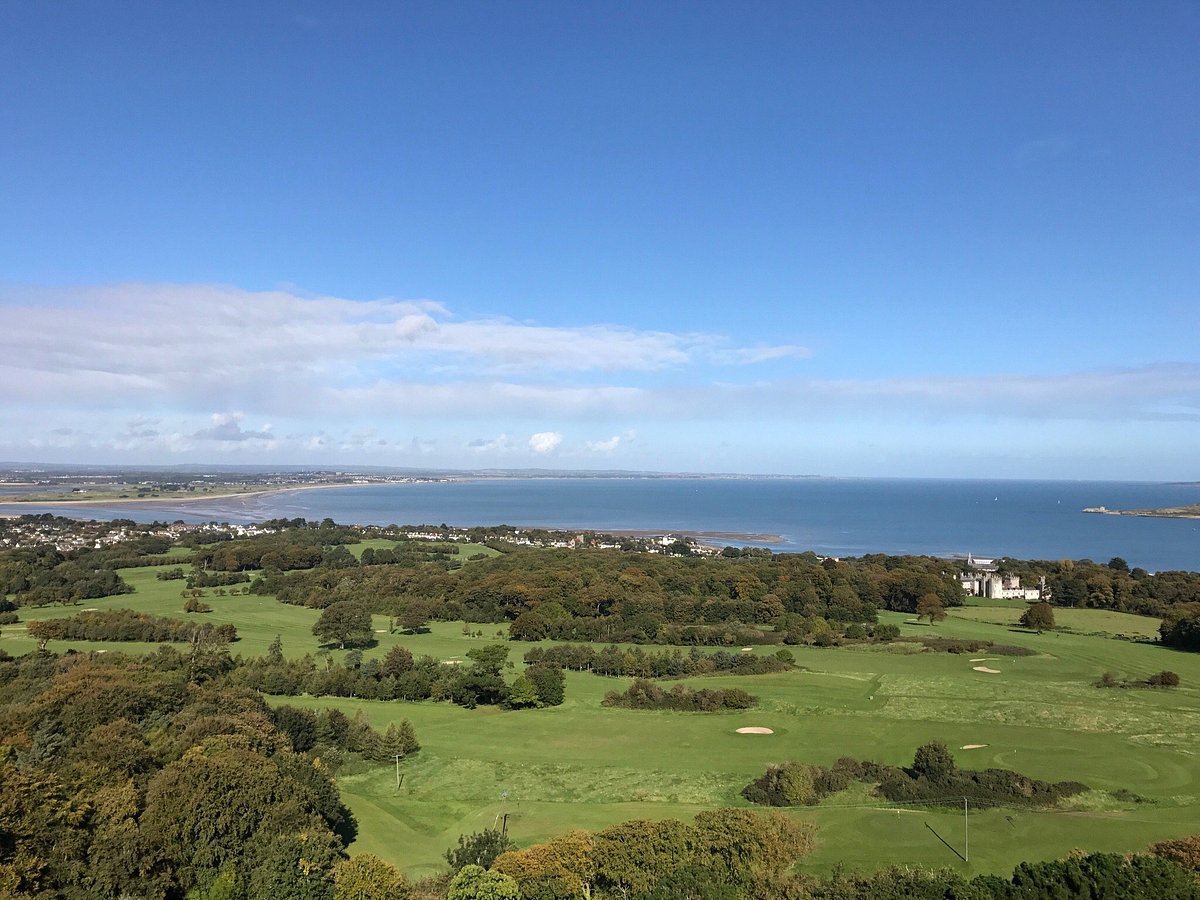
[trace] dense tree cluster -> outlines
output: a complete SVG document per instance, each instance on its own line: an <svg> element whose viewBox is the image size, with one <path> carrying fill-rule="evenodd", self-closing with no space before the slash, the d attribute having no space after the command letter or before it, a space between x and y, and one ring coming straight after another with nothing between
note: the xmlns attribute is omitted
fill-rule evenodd
<svg viewBox="0 0 1200 900"><path fill-rule="evenodd" d="M1105 565L1090 560L1032 561L1005 559L999 561L999 573L1019 575L1024 583L1033 584L1044 576L1051 595L1050 602L1056 607L1101 608L1159 617L1167 616L1179 604L1200 603L1200 572L1168 571L1151 574L1140 568L1130 569L1123 559L1115 558Z"/></svg>
<svg viewBox="0 0 1200 900"><path fill-rule="evenodd" d="M632 709L641 709L708 712L724 710L753 708L757 703L757 698L738 688L708 689L692 689L678 683L667 691L646 679L638 679L624 692L608 691L602 702L604 706Z"/></svg>
<svg viewBox="0 0 1200 900"><path fill-rule="evenodd" d="M275 726L276 717L257 695L219 680L195 681L186 656L167 648L144 659L36 653L0 664L0 892L6 896L84 898L131 896L178 898L209 896L294 897L333 900L334 874L356 826L340 800L327 766L316 755L296 752L291 734ZM218 894L219 882L239 888L239 893ZM318 732L336 742L336 728Z"/></svg>
<svg viewBox="0 0 1200 900"><path fill-rule="evenodd" d="M769 766L764 774L743 789L742 796L754 803L772 806L808 805L817 803L826 796L846 789L854 781L875 785L876 795L893 802L914 803L942 801L949 797L966 798L975 805L1000 806L1047 806L1089 789L1078 782L1043 782L1006 769L960 770L945 744L933 742L917 748L912 766L907 768L841 758L830 768L792 762Z"/></svg>
<svg viewBox="0 0 1200 900"><path fill-rule="evenodd" d="M984 874L971 879L949 869L929 870L910 868L890 868L872 874L836 875L823 879L800 879L804 886L792 895L812 900L1016 900L1119 898L1123 900L1160 900L1168 897L1180 900L1200 900L1200 882L1186 869L1170 859L1142 854L1091 853L1075 854L1063 860L1019 864L1009 878Z"/></svg>
<svg viewBox="0 0 1200 900"><path fill-rule="evenodd" d="M508 648L502 644L482 646L468 652L468 663L444 662L428 656L416 658L404 647L393 647L380 659L362 660L355 650L347 653L347 664L334 664L331 656L325 655L326 665L321 665L311 656L287 660L278 637L264 657L238 661L230 676L232 682L270 694L350 697L370 700L449 701L470 708L480 705L553 706L563 703L566 684L561 670L543 665L528 666L510 685L501 673L512 664L507 662ZM515 704L508 701L515 690L517 695Z"/></svg>
<svg viewBox="0 0 1200 900"><path fill-rule="evenodd" d="M237 640L237 628L229 623L200 623L163 617L126 609L107 609L83 612L69 617L29 622L26 627L29 633L40 641L55 640L137 641L157 643L170 642L214 641L229 643Z"/></svg>
<svg viewBox="0 0 1200 900"><path fill-rule="evenodd" d="M658 652L647 652L638 647L623 649L615 645L598 649L588 644L568 644L533 647L524 654L524 661L531 665L543 665L575 671L587 671L606 676L654 678L688 677L724 673L739 675L757 675L781 672L794 668L792 653L782 649L771 656L748 653L734 653L723 651L706 655L694 647L686 654L677 649Z"/></svg>
<svg viewBox="0 0 1200 900"><path fill-rule="evenodd" d="M677 820L625 822L596 832L574 831L539 845L502 854L490 870L513 880L519 893L507 895L533 900L548 898L627 897L631 898L785 896L777 889L791 878L788 873L795 861L812 850L812 829L780 814L758 814L748 810L723 808L700 813L691 824ZM449 897L480 895L456 894L452 887Z"/></svg>
<svg viewBox="0 0 1200 900"><path fill-rule="evenodd" d="M1176 649L1196 652L1200 650L1200 601L1178 606L1165 618L1160 627L1160 638L1163 643Z"/></svg>
<svg viewBox="0 0 1200 900"><path fill-rule="evenodd" d="M0 596L7 594L20 606L40 606L57 603L72 604L91 599L131 592L132 588L117 575L111 553L107 551L74 551L63 553L50 546L41 546L33 548L12 550L0 554Z"/></svg>
<svg viewBox="0 0 1200 900"><path fill-rule="evenodd" d="M852 560L820 560L813 554L698 559L649 554L537 549L514 551L453 570L434 564L383 566L267 573L253 583L255 592L274 595L282 602L321 608L340 601L363 602L374 613L400 617L415 609L427 618L508 624L511 638L525 640L611 641L725 646L754 644L821 642L821 634L839 635L849 624L874 622L877 608L913 611L922 596L936 595L946 607L961 603L961 591L949 563L934 558L870 556Z"/></svg>
<svg viewBox="0 0 1200 900"><path fill-rule="evenodd" d="M201 571L239 572L262 569L284 570L305 569L321 565L327 559L350 558L350 565L358 564L344 547L363 538L362 529L350 526L339 526L328 518L319 523L310 523L302 519L289 520L272 520L262 523L262 528L271 533L213 542L213 535L206 535L203 543L194 543L195 551L191 561Z"/></svg>
<svg viewBox="0 0 1200 900"><path fill-rule="evenodd" d="M457 874L464 866L473 865L488 869L501 854L517 849L516 845L500 829L487 829L468 835L460 835L456 846L446 850L444 855L452 873Z"/></svg>

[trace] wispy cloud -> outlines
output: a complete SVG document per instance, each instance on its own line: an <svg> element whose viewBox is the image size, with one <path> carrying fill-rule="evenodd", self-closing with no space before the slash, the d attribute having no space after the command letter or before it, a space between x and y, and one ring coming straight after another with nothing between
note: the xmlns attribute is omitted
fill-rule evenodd
<svg viewBox="0 0 1200 900"><path fill-rule="evenodd" d="M740 347L722 335L641 330L606 324L562 327L495 318L459 320L445 306L429 300L352 300L330 297L303 297L283 291L250 292L226 286L133 284L54 290L0 286L0 400L44 400L47 395L140 402L168 395L174 403L252 409L263 412L286 407L305 391L330 386L341 388L451 380L538 379L557 374L596 375L647 373L696 365L744 365L801 354L797 346Z"/></svg>

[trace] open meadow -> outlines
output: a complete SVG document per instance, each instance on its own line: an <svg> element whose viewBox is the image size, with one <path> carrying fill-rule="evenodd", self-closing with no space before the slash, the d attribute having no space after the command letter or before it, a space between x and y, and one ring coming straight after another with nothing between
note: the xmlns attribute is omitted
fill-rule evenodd
<svg viewBox="0 0 1200 900"><path fill-rule="evenodd" d="M747 805L739 790L771 763L792 760L829 765L842 755L905 766L923 742L944 741L963 768L1005 767L1042 780L1079 780L1094 789L1053 810L995 809L969 811L970 863L964 863L942 841L964 850L962 800L948 797L945 809L891 807L858 786L790 814L818 825L818 849L801 864L812 872L903 864L957 867L966 873L1009 872L1017 862L1061 857L1074 849L1134 851L1156 840L1195 832L1200 818L1200 657L1110 635L1154 633L1158 621L1092 610L1055 610L1074 631L1037 634L1016 628L1014 608L975 606L957 609L934 627L891 612L879 615L908 635L978 638L1030 648L1036 655L1020 657L932 652L910 643L823 648L791 646L799 669L782 674L689 678L692 687L737 686L761 698L758 708L734 713L689 713L602 708L605 691L625 689L631 680L568 672L566 703L543 710L464 709L449 703L365 701L327 697L270 697L270 703L364 713L377 728L408 718L423 748L400 764L401 788L392 764L342 772L336 780L360 827L352 852L373 852L416 876L442 870L441 853L462 834L492 827L506 815L509 834L524 846L574 828L595 828L631 818L687 817L716 805ZM260 656L278 634L288 657L318 652L311 628L319 613L254 595L215 596L210 588L204 598L214 609L198 619L234 623L240 635L233 654ZM496 641L502 626L439 622L422 634L387 634L387 618L376 616L377 644L364 655L377 658L395 644L443 660L462 659L469 650ZM152 567L120 571L136 593L89 602L88 608L128 608L176 618L183 617L180 581L159 581ZM1183 685L1173 690L1097 689L1092 683L1106 670L1122 678L1143 679L1166 668L1179 673ZM151 651L151 644L52 640L49 650ZM3 627L0 648L19 655L35 647L21 624ZM76 614L81 607L23 609L22 621ZM505 641L517 669L531 643ZM738 735L741 726L766 726L772 735Z"/></svg>

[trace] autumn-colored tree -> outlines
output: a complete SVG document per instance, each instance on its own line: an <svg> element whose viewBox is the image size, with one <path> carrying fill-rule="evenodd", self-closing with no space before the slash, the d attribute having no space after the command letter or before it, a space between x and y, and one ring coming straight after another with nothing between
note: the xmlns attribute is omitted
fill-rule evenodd
<svg viewBox="0 0 1200 900"><path fill-rule="evenodd" d="M1148 850L1152 855L1171 860L1184 867L1196 872L1200 872L1200 834L1195 834L1181 838L1162 841L1151 845Z"/></svg>
<svg viewBox="0 0 1200 900"><path fill-rule="evenodd" d="M405 900L408 894L408 883L404 876L391 865L371 854L359 854L338 863L334 866L332 874L334 882L333 900Z"/></svg>
<svg viewBox="0 0 1200 900"><path fill-rule="evenodd" d="M918 600L916 607L917 619L926 618L931 623L943 621L946 617L943 601L937 594L927 593Z"/></svg>
<svg viewBox="0 0 1200 900"><path fill-rule="evenodd" d="M591 856L594 845L594 835L585 831L572 831L543 844L505 853L496 859L492 870L513 877L522 889L522 893L532 893L525 888L536 885L551 897L579 897L589 894L595 875L595 864Z"/></svg>
<svg viewBox="0 0 1200 900"><path fill-rule="evenodd" d="M1053 607L1047 602L1039 601L1028 606L1021 616L1019 622L1021 626L1034 629L1039 633L1046 630L1055 628L1055 619Z"/></svg>

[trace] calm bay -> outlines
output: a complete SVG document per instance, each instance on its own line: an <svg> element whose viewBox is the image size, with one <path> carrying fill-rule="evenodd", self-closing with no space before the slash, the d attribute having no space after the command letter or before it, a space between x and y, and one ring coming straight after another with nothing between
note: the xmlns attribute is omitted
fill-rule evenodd
<svg viewBox="0 0 1200 900"><path fill-rule="evenodd" d="M433 483L383 484L279 492L197 502L155 501L98 505L4 504L0 508L6 514L49 512L85 518L245 522L298 517L362 524L519 525L567 529L628 530L779 535L783 541L767 545L778 551L810 551L841 556L869 553L1010 556L1025 558L1089 558L1103 562L1117 555L1151 571L1200 568L1200 520L1110 516L1082 513L1083 507L1150 508L1200 502L1200 485L1124 482L906 479L602 478L506 478ZM723 543L746 544L755 540L730 537Z"/></svg>

